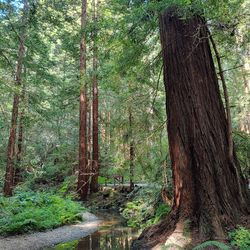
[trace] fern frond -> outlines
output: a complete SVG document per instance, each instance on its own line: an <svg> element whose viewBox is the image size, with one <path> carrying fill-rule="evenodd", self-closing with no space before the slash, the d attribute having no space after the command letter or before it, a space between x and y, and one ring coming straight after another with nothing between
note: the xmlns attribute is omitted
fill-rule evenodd
<svg viewBox="0 0 250 250"><path fill-rule="evenodd" d="M206 241L192 249L195 250L201 250L205 248L210 246L214 246L218 248L218 249L225 250L230 250L231 248L227 245L221 242L215 241Z"/></svg>

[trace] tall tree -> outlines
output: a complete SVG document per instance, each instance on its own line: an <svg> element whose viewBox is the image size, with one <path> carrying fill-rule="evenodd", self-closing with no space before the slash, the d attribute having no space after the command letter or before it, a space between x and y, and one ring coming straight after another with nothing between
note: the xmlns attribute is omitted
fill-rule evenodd
<svg viewBox="0 0 250 250"><path fill-rule="evenodd" d="M82 0L81 15L81 29L82 35L80 45L80 103L79 126L79 167L78 180L77 191L83 201L87 198L88 193L88 189L89 183L88 184L87 161L87 105L87 95L86 72L86 37L85 32L87 16L87 0Z"/></svg>
<svg viewBox="0 0 250 250"><path fill-rule="evenodd" d="M249 97L250 89L250 81L248 77L247 79L247 75L249 75L250 70L249 63L248 65L245 61L244 66L245 67L241 69L241 71L243 79L244 85L244 89L245 95ZM250 134L250 112L248 108L246 114L244 118L240 120L240 130L246 132L248 134ZM250 106L249 104L248 107Z"/></svg>
<svg viewBox="0 0 250 250"><path fill-rule="evenodd" d="M200 240L215 239L225 239L225 225L231 224L235 225L239 220L240 215L247 214L249 209L249 198L246 187L235 153L233 151L233 165L229 156L228 125L219 89L217 76L214 65L209 44L207 29L204 19L198 15L191 16L184 20L179 17L176 8L169 8L160 15L160 33L164 66L164 77L167 99L168 133L170 154L171 158L174 186L174 203L172 211L169 216L159 224L144 231L139 240L145 250L162 241L176 228L183 229L185 220L190 220L193 229L197 228Z"/></svg>
<svg viewBox="0 0 250 250"><path fill-rule="evenodd" d="M130 164L129 169L130 175L129 173L130 179L130 190L132 191L134 188L134 164L135 152L134 147L135 147L134 143L133 132L133 118L131 108L130 106L129 111L129 166Z"/></svg>
<svg viewBox="0 0 250 250"><path fill-rule="evenodd" d="M21 105L21 111L19 117L18 133L17 144L16 160L16 164L14 172L14 185L17 185L21 180L21 174L22 176L21 170L21 166L23 154L23 139L24 121L25 103L25 86L23 82L22 87L22 92L20 97Z"/></svg>
<svg viewBox="0 0 250 250"><path fill-rule="evenodd" d="M99 140L98 142L99 133L98 126L99 128L98 119L98 92L97 71L97 20L97 16L98 0L92 0L93 16L94 27L93 36L93 67L92 88L93 99L92 108L92 120L93 118L92 125L93 142L92 157L92 170L93 174L92 176L90 188L91 192L97 192L98 190L98 186L99 164Z"/></svg>
<svg viewBox="0 0 250 250"><path fill-rule="evenodd" d="M12 109L12 113L10 130L7 151L7 161L4 186L3 190L4 196L11 196L13 192L14 178L14 160L15 154L16 136L17 126L18 114L20 94L19 91L20 91L22 76L23 65L23 61L25 54L25 49L26 31L27 19L26 14L27 16L28 5L26 0L24 2L24 6L23 10L21 30L19 38L19 44L17 64L15 79L16 90L15 91Z"/></svg>

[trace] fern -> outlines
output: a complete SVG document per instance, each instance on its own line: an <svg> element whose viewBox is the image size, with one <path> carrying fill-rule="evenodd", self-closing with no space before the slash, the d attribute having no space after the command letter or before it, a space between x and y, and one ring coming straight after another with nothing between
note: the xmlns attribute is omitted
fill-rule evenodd
<svg viewBox="0 0 250 250"><path fill-rule="evenodd" d="M215 241L206 241L192 249L195 250L201 250L206 248L207 247L215 246L216 247L222 250L230 250L231 248L225 244L221 242Z"/></svg>
<svg viewBox="0 0 250 250"><path fill-rule="evenodd" d="M61 225L73 223L82 219L81 212L85 210L80 204L73 201L67 198L63 198L57 195L49 193L41 192L21 192L10 198L0 197L0 234L14 234L38 230L42 230L49 229L57 227Z"/></svg>

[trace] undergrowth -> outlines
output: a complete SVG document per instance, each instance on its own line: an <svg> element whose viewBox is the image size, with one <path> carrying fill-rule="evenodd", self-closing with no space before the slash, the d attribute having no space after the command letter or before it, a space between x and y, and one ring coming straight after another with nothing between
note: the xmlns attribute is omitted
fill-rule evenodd
<svg viewBox="0 0 250 250"><path fill-rule="evenodd" d="M238 228L234 230L229 233L229 240L231 241L226 244L218 241L216 241L210 240L202 243L193 248L192 250L214 249L227 250L235 249L244 250L249 250L250 248L250 231L247 229L242 227L238 227ZM171 249L171 247L175 247L175 249L184 249L177 245L173 246L174 245L169 245L167 246L163 246L162 249Z"/></svg>
<svg viewBox="0 0 250 250"><path fill-rule="evenodd" d="M247 229L242 227L238 227L237 229L229 233L230 241L230 243L234 246L238 247L241 250L246 250L250 249L250 231Z"/></svg>
<svg viewBox="0 0 250 250"><path fill-rule="evenodd" d="M159 200L159 190L153 191L151 190L153 189L147 189L143 188L145 189L140 190L133 199L132 201L128 202L127 203L125 209L122 210L121 214L127 221L128 226L132 227L136 228L135 227L143 229L154 224L158 223L163 216L169 213L170 209L170 207L160 201Z"/></svg>
<svg viewBox="0 0 250 250"><path fill-rule="evenodd" d="M62 225L72 223L83 219L80 213L84 210L79 203L73 201L67 198L62 198L57 195L44 192L19 192L15 196L7 198L0 196L0 234L17 234L25 232L42 230L54 228Z"/></svg>
<svg viewBox="0 0 250 250"><path fill-rule="evenodd" d="M227 245L221 242L215 241L206 241L192 249L194 250L198 250L207 249L209 247L216 247L218 249L225 250L229 250L232 248Z"/></svg>

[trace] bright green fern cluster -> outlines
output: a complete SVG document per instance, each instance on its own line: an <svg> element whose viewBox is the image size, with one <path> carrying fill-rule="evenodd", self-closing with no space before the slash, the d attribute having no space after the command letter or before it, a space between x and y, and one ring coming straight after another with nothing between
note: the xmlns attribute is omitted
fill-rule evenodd
<svg viewBox="0 0 250 250"><path fill-rule="evenodd" d="M80 204L69 199L64 199L59 196L54 194L50 194L43 192L27 192L23 193L19 193L11 198L0 197L0 234L14 234L38 230L42 230L54 228L64 224L72 223L82 219L81 213L84 209L80 205Z"/></svg>
<svg viewBox="0 0 250 250"><path fill-rule="evenodd" d="M171 208L167 205L161 202L160 203L158 199L159 193L161 191L155 192L148 188L144 188L142 191L137 193L133 200L127 203L121 214L127 221L128 226L133 227L141 228L142 229L151 225L158 223L163 216L169 213L170 209Z"/></svg>
<svg viewBox="0 0 250 250"><path fill-rule="evenodd" d="M239 228L230 233L229 236L231 240L231 244L234 246L240 247L238 248L241 250L249 250L250 248L250 231L245 228L241 227L239 227Z"/></svg>

